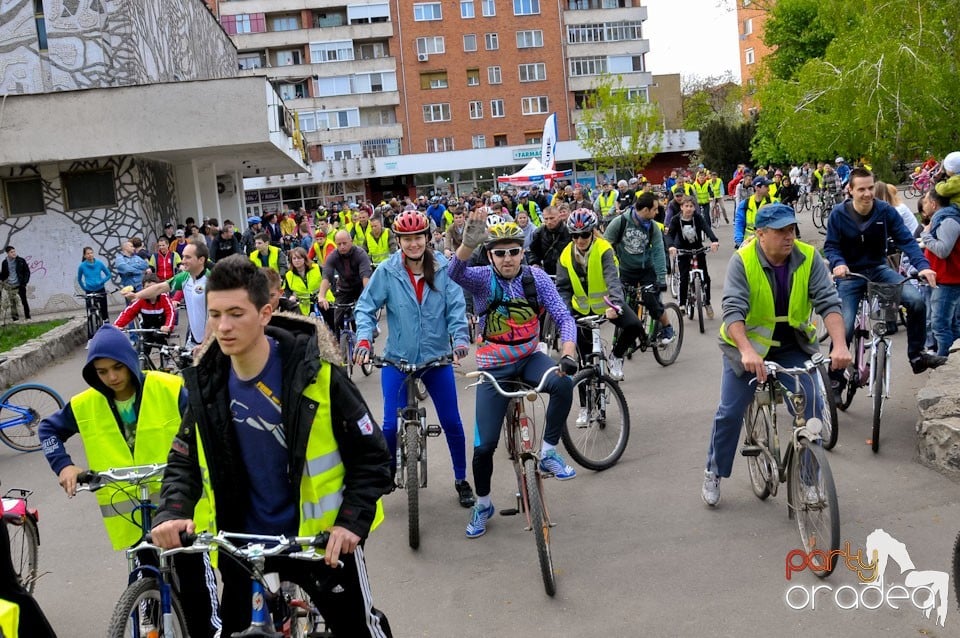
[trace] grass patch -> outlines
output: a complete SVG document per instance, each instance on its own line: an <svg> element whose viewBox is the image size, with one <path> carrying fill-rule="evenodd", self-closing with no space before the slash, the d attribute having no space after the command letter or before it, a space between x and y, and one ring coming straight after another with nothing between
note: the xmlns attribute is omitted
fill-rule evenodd
<svg viewBox="0 0 960 638"><path fill-rule="evenodd" d="M68 319L58 319L27 324L9 323L0 329L0 353L6 352L57 327L66 323Z"/></svg>

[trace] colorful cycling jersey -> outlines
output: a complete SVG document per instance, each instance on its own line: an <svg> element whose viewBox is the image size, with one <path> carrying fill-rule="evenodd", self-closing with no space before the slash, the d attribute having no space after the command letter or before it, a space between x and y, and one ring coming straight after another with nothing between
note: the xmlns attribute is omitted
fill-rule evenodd
<svg viewBox="0 0 960 638"><path fill-rule="evenodd" d="M166 282L171 287L171 293L179 290L183 292L189 327L189 335L194 343L198 344L202 343L205 334L206 316L206 299L205 295L206 283L209 270L205 270L199 278L193 278L189 271L184 270Z"/></svg>

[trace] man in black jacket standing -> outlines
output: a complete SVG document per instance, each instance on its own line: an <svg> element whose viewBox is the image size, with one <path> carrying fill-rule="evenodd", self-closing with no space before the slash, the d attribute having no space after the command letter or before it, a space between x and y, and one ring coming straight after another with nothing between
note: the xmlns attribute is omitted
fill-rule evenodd
<svg viewBox="0 0 960 638"><path fill-rule="evenodd" d="M557 267L557 261L562 251L570 241L569 233L555 206L548 206L543 212L543 224L534 231L527 252L527 263L541 268L550 275L556 275Z"/></svg>
<svg viewBox="0 0 960 638"><path fill-rule="evenodd" d="M7 297L7 302L13 321L19 321L19 316L14 292L18 295L22 304L25 319L29 320L32 316L27 299L26 289L30 276L30 272L26 261L17 255L16 249L9 244L5 249L6 257L0 266L0 282L3 282L3 290Z"/></svg>

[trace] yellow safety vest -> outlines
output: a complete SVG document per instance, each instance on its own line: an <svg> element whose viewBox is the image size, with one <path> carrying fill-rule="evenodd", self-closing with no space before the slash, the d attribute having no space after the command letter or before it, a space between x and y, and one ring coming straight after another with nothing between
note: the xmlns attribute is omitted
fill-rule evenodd
<svg viewBox="0 0 960 638"><path fill-rule="evenodd" d="M341 505L345 470L333 432L330 399L330 384L331 364L323 360L316 379L303 390L304 399L318 404L307 442L306 457L299 487L299 517L298 536L313 536L327 530L334 525ZM198 460L201 467L205 489L208 493L213 513L210 522L211 531L216 534L215 507L215 495L210 484L208 467L200 436L197 436ZM371 531L378 527L384 518L382 500L378 499Z"/></svg>
<svg viewBox="0 0 960 638"><path fill-rule="evenodd" d="M694 190L689 183L685 183L683 192L684 196L690 196ZM679 185L675 184L671 189L671 192L675 194L676 190Z"/></svg>
<svg viewBox="0 0 960 638"><path fill-rule="evenodd" d="M273 246L268 246L268 267L279 273L279 260L280 248ZM262 263L259 250L255 249L249 255L251 261L260 267Z"/></svg>
<svg viewBox="0 0 960 638"><path fill-rule="evenodd" d="M710 197L709 188L710 190L710 183L708 182L701 183L698 181L693 182L693 188L695 192L698 204L704 204L709 203Z"/></svg>
<svg viewBox="0 0 960 638"><path fill-rule="evenodd" d="M707 183L711 190L713 198L721 198L723 191L723 181L718 177L707 182Z"/></svg>
<svg viewBox="0 0 960 638"><path fill-rule="evenodd" d="M769 187L769 196L772 198L777 199L778 186L776 182L772 182Z"/></svg>
<svg viewBox="0 0 960 638"><path fill-rule="evenodd" d="M804 261L793 274L789 300L788 316L777 316L773 289L760 261L758 243L755 239L744 244L738 251L743 262L749 288L749 309L745 319L745 326L747 338L761 357L765 356L772 345L781 345L772 338L777 322L787 322L790 326L804 334L810 343L816 342L816 328L810 321L813 305L809 297L809 284L813 261L816 257L814 246L796 240L795 245L804 256ZM725 322L720 329L721 338L731 345L736 345L727 333L727 327Z"/></svg>
<svg viewBox="0 0 960 638"><path fill-rule="evenodd" d="M18 604L0 598L0 630L5 638L17 638L19 635L19 618L20 612Z"/></svg>
<svg viewBox="0 0 960 638"><path fill-rule="evenodd" d="M603 192L597 197L600 205L600 214L603 216L607 216L612 212L615 207L618 195L616 191L612 190L607 193L607 197L605 199Z"/></svg>
<svg viewBox="0 0 960 638"><path fill-rule="evenodd" d="M812 177L816 180L816 189L823 189L823 173L817 169L812 172Z"/></svg>
<svg viewBox="0 0 960 638"><path fill-rule="evenodd" d="M762 202L758 203L755 194L750 196L747 201L747 205L745 217L745 225L744 240L748 239L755 234L755 220L758 211L761 207L780 201L769 194Z"/></svg>
<svg viewBox="0 0 960 638"><path fill-rule="evenodd" d="M322 280L322 270L318 267L314 265L306 270L306 284L303 278L292 269L287 271L285 278L287 289L293 292L297 296L301 313L305 315L309 314L311 309L310 296L318 292L321 286Z"/></svg>
<svg viewBox="0 0 960 638"><path fill-rule="evenodd" d="M370 230L370 223L367 224L366 230L360 227L359 223L351 223L346 227L353 240L354 244L363 249L366 247L366 239Z"/></svg>
<svg viewBox="0 0 960 638"><path fill-rule="evenodd" d="M369 256L373 264L379 264L385 261L390 256L389 245L389 229L383 229L379 240L373 238L372 233L367 232L366 239L366 248Z"/></svg>
<svg viewBox="0 0 960 638"><path fill-rule="evenodd" d="M107 398L95 389L91 388L74 397L70 403L83 443L90 469L97 471L141 465L166 463L171 445L180 425L179 396L184 381L179 377L158 371L147 371L141 391L134 447L131 451L117 422ZM115 550L124 550L140 540L141 532L139 526L132 523L130 517L139 496L138 488L131 486L122 489L124 495L108 487L96 492L105 527ZM199 530L203 530L209 519L209 509L202 500L197 507L199 514L195 519ZM157 503L159 496L159 480L150 485L151 500Z"/></svg>
<svg viewBox="0 0 960 638"><path fill-rule="evenodd" d="M443 228L444 230L450 226L454 221L454 217L452 213L448 209L444 211L443 218Z"/></svg>
<svg viewBox="0 0 960 638"><path fill-rule="evenodd" d="M580 314L603 314L606 310L607 306L603 299L607 292L607 285L603 277L602 256L608 251L613 249L610 243L602 238L595 238L591 247L587 265L587 280L588 290L584 291L582 284L575 270L572 252L574 243L567 244L559 258L559 263L567 269L573 290L571 302L574 310Z"/></svg>

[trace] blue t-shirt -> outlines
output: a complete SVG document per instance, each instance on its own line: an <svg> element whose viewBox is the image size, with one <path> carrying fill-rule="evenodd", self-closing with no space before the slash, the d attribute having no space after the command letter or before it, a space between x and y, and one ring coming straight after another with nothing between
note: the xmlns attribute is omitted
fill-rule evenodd
<svg viewBox="0 0 960 638"><path fill-rule="evenodd" d="M288 454L281 407L282 369L276 341L269 338L271 351L268 363L258 376L246 381L239 379L231 368L228 384L232 417L242 457L250 480L251 502L246 516L244 533L296 535L299 521L295 493L289 479Z"/></svg>

